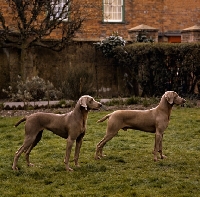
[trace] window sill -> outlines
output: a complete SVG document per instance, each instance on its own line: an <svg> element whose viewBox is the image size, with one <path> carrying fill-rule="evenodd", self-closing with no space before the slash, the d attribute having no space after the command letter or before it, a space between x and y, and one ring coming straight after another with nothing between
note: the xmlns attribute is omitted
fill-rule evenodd
<svg viewBox="0 0 200 197"><path fill-rule="evenodd" d="M125 21L117 22L118 21L114 21L110 22L112 21L107 22L103 21L100 23L105 24L125 24Z"/></svg>

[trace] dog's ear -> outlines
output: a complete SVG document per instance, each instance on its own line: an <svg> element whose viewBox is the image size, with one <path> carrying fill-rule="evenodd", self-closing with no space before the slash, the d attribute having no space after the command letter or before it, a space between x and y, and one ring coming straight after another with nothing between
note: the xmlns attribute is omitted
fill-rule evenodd
<svg viewBox="0 0 200 197"><path fill-rule="evenodd" d="M84 107L85 109L86 110L87 110L87 106L86 101L87 103L87 97L81 97L80 100L80 106Z"/></svg>
<svg viewBox="0 0 200 197"><path fill-rule="evenodd" d="M172 91L168 91L164 93L166 94L164 95L166 99L168 102L168 103L173 104L174 98L174 92Z"/></svg>

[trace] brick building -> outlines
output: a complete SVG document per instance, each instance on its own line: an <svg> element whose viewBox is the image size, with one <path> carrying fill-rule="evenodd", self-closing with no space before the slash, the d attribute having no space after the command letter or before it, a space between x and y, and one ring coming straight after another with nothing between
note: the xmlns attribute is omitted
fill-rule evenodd
<svg viewBox="0 0 200 197"><path fill-rule="evenodd" d="M159 30L158 31L159 41L170 42L181 42L181 34L182 30L191 27L195 25L200 25L200 0L175 0L177 1L171 0L115 0L98 0L102 1L103 15L99 11L99 18L94 20L87 21L84 25L84 30L80 31L76 36L77 39L86 40L94 40L103 38L106 36L111 35L113 31L117 31L122 36L126 39L130 38L128 31L132 28L144 24ZM119 10L116 13L115 10Z"/></svg>
<svg viewBox="0 0 200 197"><path fill-rule="evenodd" d="M175 0L130 0L98 0L99 6L97 11L95 8L94 12L97 12L97 17L92 18L84 22L83 27L75 34L75 39L81 41L94 41L102 39L116 31L122 36L126 39L130 39L129 30L143 24L154 28L158 30L158 41L171 42L181 42L181 33L183 29L189 28L195 25L200 25L200 0ZM0 0L0 6L6 16L6 17L10 19L10 24L13 24L12 10L8 6L5 0ZM52 32L51 38L59 37L58 32ZM65 1L67 0L61 0L61 2ZM87 0L92 2L94 0ZM60 4L62 7L62 3Z"/></svg>

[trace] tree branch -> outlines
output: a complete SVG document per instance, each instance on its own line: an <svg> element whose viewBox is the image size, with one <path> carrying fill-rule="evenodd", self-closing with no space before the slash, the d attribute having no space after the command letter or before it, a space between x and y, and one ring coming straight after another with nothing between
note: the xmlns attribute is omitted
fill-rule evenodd
<svg viewBox="0 0 200 197"><path fill-rule="evenodd" d="M30 0L32 1L24 0L7 0L8 6L12 9L13 15L13 19L12 23L16 23L10 28L5 25L10 23L8 23L2 13L2 10L0 10L0 29L2 25L2 30L0 33L0 40L2 41L1 45L9 46L12 42L14 46L15 45L19 44L18 49L24 42L27 47L35 46L39 46L51 48L53 49L55 46L56 50L62 47L73 37L75 32L79 29L90 14L87 8L88 3L84 2L88 0L84 0L80 5L80 2L75 0L67 0L64 5L60 8L59 0ZM59 43L57 42L52 44L48 43L44 44L43 40L47 38L56 28L61 33ZM89 7L93 6L90 2ZM18 36L15 35L18 34ZM47 45L49 44L49 47Z"/></svg>

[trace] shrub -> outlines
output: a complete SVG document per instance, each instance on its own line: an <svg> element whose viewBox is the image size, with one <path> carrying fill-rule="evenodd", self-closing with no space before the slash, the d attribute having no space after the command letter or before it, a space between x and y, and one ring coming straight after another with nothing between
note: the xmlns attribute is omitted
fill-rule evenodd
<svg viewBox="0 0 200 197"><path fill-rule="evenodd" d="M149 37L147 32L145 30L141 30L143 31L140 31L136 37L137 42L141 42L148 43L148 42L152 43L155 41L151 38L153 37Z"/></svg>
<svg viewBox="0 0 200 197"><path fill-rule="evenodd" d="M61 92L56 89L51 82L47 81L46 83L44 79L37 77L39 76L35 76L35 77L26 80L25 83L19 76L19 80L17 82L16 90L14 87L10 86L9 85L8 90L3 89L3 92L7 93L7 94L11 99L13 101L21 101L25 102L43 100L56 100L61 98Z"/></svg>
<svg viewBox="0 0 200 197"><path fill-rule="evenodd" d="M141 98L137 97L133 97L135 96L131 97L126 100L126 104L129 105L136 104L140 104L141 102Z"/></svg>
<svg viewBox="0 0 200 197"><path fill-rule="evenodd" d="M4 106L3 103L0 103L0 110L3 110Z"/></svg>
<svg viewBox="0 0 200 197"><path fill-rule="evenodd" d="M96 48L97 49L101 50L104 55L108 57L112 57L113 55L113 49L117 47L118 46L125 46L126 41L121 37L118 34L118 32L113 32L113 34L100 42L94 43Z"/></svg>
<svg viewBox="0 0 200 197"><path fill-rule="evenodd" d="M140 86L142 90L142 96L159 96L163 94L166 90L174 90L181 94L186 94L193 93L196 85L200 79L200 58L199 54L200 48L200 44L177 43L179 44L159 43L133 43L135 44L128 45L124 47L117 47L114 51L115 55L114 56L120 66L123 66L129 76L136 80Z"/></svg>
<svg viewBox="0 0 200 197"><path fill-rule="evenodd" d="M63 82L61 86L61 90L63 93L64 97L69 99L76 100L81 96L85 94L89 94L92 95L93 93L92 88L93 76L89 69L84 66L74 66L69 69L67 74L66 76L66 80L64 81Z"/></svg>
<svg viewBox="0 0 200 197"><path fill-rule="evenodd" d="M117 106L125 104L124 103L123 99L119 99L121 98L117 99L112 99L108 102L105 104L108 106L115 106L116 105Z"/></svg>

